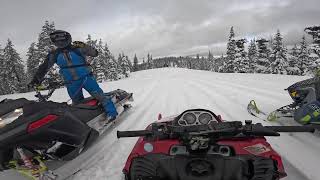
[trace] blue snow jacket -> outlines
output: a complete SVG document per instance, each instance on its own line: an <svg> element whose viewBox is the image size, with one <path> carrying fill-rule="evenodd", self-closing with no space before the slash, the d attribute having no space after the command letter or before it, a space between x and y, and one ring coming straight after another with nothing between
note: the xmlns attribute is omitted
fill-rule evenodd
<svg viewBox="0 0 320 180"><path fill-rule="evenodd" d="M37 72L34 77L38 82L41 82L43 78L50 68L56 63L60 68L60 73L64 79L66 83L82 79L92 73L92 69L85 59L86 56L96 57L98 55L98 51L94 48L90 46L86 45L82 47L78 47L70 46L63 49L59 49L51 50L48 55L46 60L44 62L39 68Z"/></svg>

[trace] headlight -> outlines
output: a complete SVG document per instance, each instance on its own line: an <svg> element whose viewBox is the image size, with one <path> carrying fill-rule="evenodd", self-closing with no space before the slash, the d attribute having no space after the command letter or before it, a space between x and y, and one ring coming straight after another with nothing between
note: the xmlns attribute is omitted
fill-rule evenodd
<svg viewBox="0 0 320 180"><path fill-rule="evenodd" d="M23 114L23 109L21 108L17 109L15 109L15 110L4 115L0 117L0 128L1 128L7 125L8 124L12 123L14 121L20 116Z"/></svg>

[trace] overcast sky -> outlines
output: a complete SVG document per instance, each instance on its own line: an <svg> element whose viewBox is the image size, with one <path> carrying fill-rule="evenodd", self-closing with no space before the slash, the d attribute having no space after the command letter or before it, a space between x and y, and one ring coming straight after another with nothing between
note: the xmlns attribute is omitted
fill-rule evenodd
<svg viewBox="0 0 320 180"><path fill-rule="evenodd" d="M320 25L320 0L314 0L188 0L117 0L111 1L105 0L0 0L0 44L4 47L7 37L11 39L19 53L24 57L31 42L36 41L38 35L45 20L54 21L57 29L68 30L72 35L74 40L85 40L88 33L96 39L101 38L107 42L113 54L117 56L118 52L123 52L131 57L136 53L140 59L149 52L155 57L173 55L190 55L206 52L210 50L217 55L224 53L230 27L233 26L237 37L245 37L249 39L256 37L263 37L268 38L279 29L284 36L286 45L298 43L304 33L303 29L308 25Z"/></svg>

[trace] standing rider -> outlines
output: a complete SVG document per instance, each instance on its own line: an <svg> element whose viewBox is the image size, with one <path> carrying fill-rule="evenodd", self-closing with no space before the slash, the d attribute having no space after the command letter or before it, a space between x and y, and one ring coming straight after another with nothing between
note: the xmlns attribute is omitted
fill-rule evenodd
<svg viewBox="0 0 320 180"><path fill-rule="evenodd" d="M107 115L107 116L114 120L118 114L114 105L111 99L105 96L103 90L99 86L97 82L93 76L90 65L86 62L86 56L95 57L98 55L98 51L94 48L82 42L76 41L72 44L72 39L70 33L61 30L57 30L50 34L50 39L57 48L58 49L51 50L43 64L41 64L33 79L29 85L32 86L37 85L41 83L45 75L49 70L55 63L60 67L60 73L63 77L66 84L67 89L68 93L74 104L80 103L84 98L82 90L83 87L87 91L102 104Z"/></svg>

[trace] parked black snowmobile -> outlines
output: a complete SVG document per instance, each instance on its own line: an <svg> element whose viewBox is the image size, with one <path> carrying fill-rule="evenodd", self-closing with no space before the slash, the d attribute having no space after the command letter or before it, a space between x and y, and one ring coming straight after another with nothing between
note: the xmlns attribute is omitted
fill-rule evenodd
<svg viewBox="0 0 320 180"><path fill-rule="evenodd" d="M292 85L285 89L289 94L293 101L293 103L279 108L272 112L268 114L265 113L258 108L255 101L251 100L247 108L249 113L257 117L270 121L276 121L284 119L293 119L301 124L320 124L320 102L316 99L320 99L320 77L315 77L308 79L295 83Z"/></svg>
<svg viewBox="0 0 320 180"><path fill-rule="evenodd" d="M33 101L22 98L14 100L5 99L0 104L0 180L2 173L9 169L13 169L17 171L30 179L55 179L59 178L49 166L54 161L68 161L73 159L89 146L109 127L114 123L109 122L102 107L97 100L91 97L84 99L81 104L71 105L49 101L47 101L57 87L61 87L57 84L49 85L48 94L44 95L38 90L36 90L38 101ZM132 93L127 93L126 91L118 89L104 94L113 100L118 110L119 116L131 106L127 102L133 100ZM117 120L111 121L116 123Z"/></svg>

